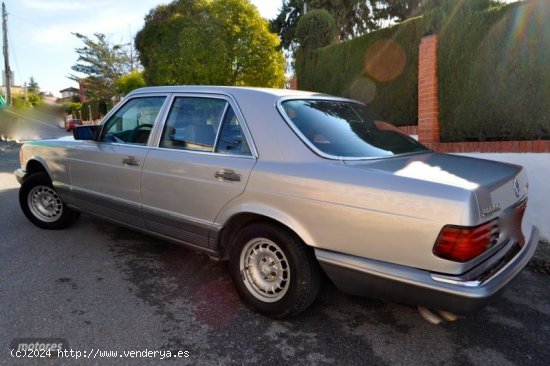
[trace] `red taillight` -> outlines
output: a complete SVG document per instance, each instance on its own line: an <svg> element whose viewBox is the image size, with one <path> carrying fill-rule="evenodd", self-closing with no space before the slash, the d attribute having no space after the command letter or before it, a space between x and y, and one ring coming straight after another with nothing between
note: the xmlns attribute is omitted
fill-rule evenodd
<svg viewBox="0 0 550 366"><path fill-rule="evenodd" d="M442 228L432 252L437 256L442 258L460 262L466 262L478 256L496 244L499 236L499 231L498 220L494 219L484 224L473 227L465 227L449 225Z"/></svg>

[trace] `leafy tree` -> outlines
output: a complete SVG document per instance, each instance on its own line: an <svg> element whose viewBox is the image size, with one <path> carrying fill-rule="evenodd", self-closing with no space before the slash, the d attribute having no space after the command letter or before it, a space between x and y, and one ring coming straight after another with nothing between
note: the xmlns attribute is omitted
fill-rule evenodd
<svg viewBox="0 0 550 366"><path fill-rule="evenodd" d="M304 0L284 0L279 13L276 18L270 20L270 28L273 32L277 33L281 41L280 47L284 49L291 50L297 41L295 33L298 22L303 14L304 6Z"/></svg>
<svg viewBox="0 0 550 366"><path fill-rule="evenodd" d="M302 17L297 25L296 32L296 36L300 43L302 45L307 48L312 49L323 47L328 45L333 41L336 34L336 25L333 17L327 10L321 9L316 9L309 12Z"/></svg>
<svg viewBox="0 0 550 366"><path fill-rule="evenodd" d="M386 0L382 1L378 0L369 0L369 3L373 10L373 18L380 27L383 21L390 21L399 22L412 17L417 16L441 4L443 0Z"/></svg>
<svg viewBox="0 0 550 366"><path fill-rule="evenodd" d="M276 50L279 43L277 36L269 32L267 23L259 14L256 8L250 4L248 0L178 0L166 5L159 5L147 15L143 29L137 34L135 42L142 63L146 82L152 85L196 84L241 85L277 87L284 85L284 58L281 52Z"/></svg>
<svg viewBox="0 0 550 366"><path fill-rule="evenodd" d="M40 90L38 83L35 80L33 76L31 76L29 81L28 88L29 89L27 89L29 93L34 93L38 94Z"/></svg>
<svg viewBox="0 0 550 366"><path fill-rule="evenodd" d="M143 76L143 73L136 70L133 70L129 73L121 76L116 82L116 90L119 95L125 95L136 89L146 86L145 80Z"/></svg>
<svg viewBox="0 0 550 366"><path fill-rule="evenodd" d="M365 0L311 0L306 2L308 11L316 9L325 9L333 16L336 24L338 39L342 40L349 39L373 29L378 28L372 17L371 9ZM270 21L270 26L272 30L278 34L282 41L282 47L290 50L294 49L298 40L296 34L296 28L300 19L304 14L304 0L284 0L280 12L275 19Z"/></svg>
<svg viewBox="0 0 550 366"><path fill-rule="evenodd" d="M69 102L63 104L64 111L68 114L73 114L71 115L76 116L78 111L82 109L82 104L79 102Z"/></svg>
<svg viewBox="0 0 550 366"><path fill-rule="evenodd" d="M412 16L416 16L441 3L442 0L307 0L284 0L278 16L269 22L271 30L278 34L281 40L281 47L288 50L295 50L298 39L296 33L296 28L301 18L304 14L304 5L307 1L308 12L314 9L325 9L334 16L339 40L349 39L379 28L387 24L404 20Z"/></svg>
<svg viewBox="0 0 550 366"><path fill-rule="evenodd" d="M359 35L376 28L376 25L373 20L371 10L365 0L313 0L307 3L311 9L325 9L333 15L337 26L339 38L341 40L349 39L355 36Z"/></svg>
<svg viewBox="0 0 550 366"><path fill-rule="evenodd" d="M118 44L111 44L103 33L94 33L95 40L79 33L72 33L84 43L84 47L75 49L78 56L77 62L71 69L85 75L86 93L89 100L102 103L108 103L111 97L116 94L116 82L121 76L130 72L132 65L130 57L123 46ZM80 81L82 78L71 74L69 78L73 80Z"/></svg>

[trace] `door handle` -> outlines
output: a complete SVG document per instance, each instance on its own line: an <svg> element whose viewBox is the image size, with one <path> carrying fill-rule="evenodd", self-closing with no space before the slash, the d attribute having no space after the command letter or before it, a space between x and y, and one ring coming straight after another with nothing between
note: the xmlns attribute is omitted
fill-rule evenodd
<svg viewBox="0 0 550 366"><path fill-rule="evenodd" d="M216 179L222 180L238 182L241 181L241 175L236 173L232 170L226 169L221 169L223 170L217 171L214 175Z"/></svg>
<svg viewBox="0 0 550 366"><path fill-rule="evenodd" d="M123 165L134 166L139 166L140 164L139 160L132 156L128 156L128 157L122 159L122 161Z"/></svg>

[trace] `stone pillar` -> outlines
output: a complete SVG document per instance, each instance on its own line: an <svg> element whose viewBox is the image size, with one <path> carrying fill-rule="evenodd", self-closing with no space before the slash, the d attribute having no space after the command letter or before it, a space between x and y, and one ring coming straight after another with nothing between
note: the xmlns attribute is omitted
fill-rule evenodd
<svg viewBox="0 0 550 366"><path fill-rule="evenodd" d="M439 114L438 91L437 59L438 39L438 35L430 35L422 38L419 48L419 64L418 87L418 135L420 143L431 144L440 142L440 127Z"/></svg>

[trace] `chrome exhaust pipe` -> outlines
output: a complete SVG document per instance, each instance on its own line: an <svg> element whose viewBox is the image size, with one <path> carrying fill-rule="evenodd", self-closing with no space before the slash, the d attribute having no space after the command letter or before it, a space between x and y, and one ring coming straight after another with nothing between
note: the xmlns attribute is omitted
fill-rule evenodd
<svg viewBox="0 0 550 366"><path fill-rule="evenodd" d="M453 322L457 320L458 318L456 314L447 311L441 310L437 312L439 313L439 315L445 320L449 322Z"/></svg>
<svg viewBox="0 0 550 366"><path fill-rule="evenodd" d="M439 314L436 314L427 308L422 306L418 306L418 311L422 318L431 324L438 325L444 321L453 322L458 319L457 315L448 311L440 310L436 312Z"/></svg>
<svg viewBox="0 0 550 366"><path fill-rule="evenodd" d="M431 324L435 325L439 325L443 320L442 318L435 314L430 310L427 308L422 306L418 306L418 309L419 313L422 317L422 318Z"/></svg>

